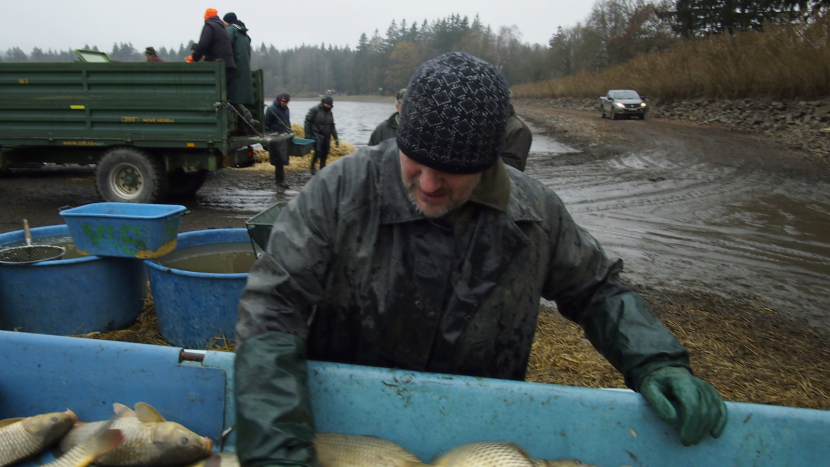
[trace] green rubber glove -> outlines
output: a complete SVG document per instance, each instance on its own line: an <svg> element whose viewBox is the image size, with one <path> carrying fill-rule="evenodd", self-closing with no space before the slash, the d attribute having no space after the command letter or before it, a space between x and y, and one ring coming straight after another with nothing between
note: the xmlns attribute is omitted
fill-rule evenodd
<svg viewBox="0 0 830 467"><path fill-rule="evenodd" d="M338 147L339 147L339 139L335 139L335 146Z"/></svg>
<svg viewBox="0 0 830 467"><path fill-rule="evenodd" d="M727 409L724 402L714 387L705 381L692 375L687 369L679 367L663 367L645 376L639 387L639 391L657 413L658 417L668 424L673 425L679 421L679 433L682 444L688 446L699 443L708 433L715 438L720 437L724 430L728 419Z"/></svg>

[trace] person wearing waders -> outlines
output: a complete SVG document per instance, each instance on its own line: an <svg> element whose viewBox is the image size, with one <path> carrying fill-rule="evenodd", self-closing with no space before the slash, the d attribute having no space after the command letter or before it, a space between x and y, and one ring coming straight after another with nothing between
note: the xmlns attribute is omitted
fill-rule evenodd
<svg viewBox="0 0 830 467"><path fill-rule="evenodd" d="M290 100L290 96L286 91L279 94L272 104L266 108L264 121L266 133L291 133L290 112L288 106ZM271 142L269 145L269 155L271 164L275 166L275 179L277 186L284 188L289 188L284 179L284 166L289 164L287 149L281 142Z"/></svg>
<svg viewBox="0 0 830 467"><path fill-rule="evenodd" d="M333 136L335 140L335 146L339 147L339 140L336 129L332 112L333 102L332 97L327 95L322 98L320 104L311 108L306 116L304 126L305 138L314 140L314 153L311 164L310 169L311 174L314 175L317 171L315 164L319 161L321 171L326 166L326 162L330 149L330 140Z"/></svg>
<svg viewBox="0 0 830 467"><path fill-rule="evenodd" d="M408 82L397 138L361 148L313 177L280 212L263 255L254 263L240 297L235 332L236 352L234 378L238 459L243 467L316 466L315 427L310 402L308 360L521 381L525 379L542 298L556 302L558 313L580 325L592 345L623 375L625 380L669 426L679 427L679 441L654 430L655 440L641 435L638 442L655 444L676 441L688 446L723 433L728 419L726 405L713 386L692 374L688 352L658 319L643 298L621 280L622 259L608 257L598 241L572 218L559 197L544 183L520 171L507 168L498 154L509 116L508 83L496 67L467 53L451 52L423 63ZM562 421L551 419L551 428Z"/></svg>
<svg viewBox="0 0 830 467"><path fill-rule="evenodd" d="M239 21L235 13L229 11L223 18L231 43L234 61L236 65L233 77L228 86L228 101L239 114L244 121L239 121L237 133L244 135L256 135L259 122L254 119L250 111L246 105L254 105L254 96L250 61L251 53L251 39L248 35L248 31L243 22Z"/></svg>

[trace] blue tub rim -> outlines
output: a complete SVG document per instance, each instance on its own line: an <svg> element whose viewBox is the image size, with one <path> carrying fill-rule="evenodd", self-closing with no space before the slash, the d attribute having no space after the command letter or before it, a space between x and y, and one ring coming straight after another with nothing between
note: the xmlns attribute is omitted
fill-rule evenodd
<svg viewBox="0 0 830 467"><path fill-rule="evenodd" d="M202 278L210 278L233 279L247 278L250 273L206 273L190 271L167 267L154 262L152 259L145 259L144 262L146 266L160 272L167 272L187 277ZM243 228L226 228L222 229L211 229L192 231L179 233L177 237L177 248L181 246L182 240L187 240L188 238L212 233L221 234L225 233L230 234L244 234L246 239L245 242L249 243L247 229ZM214 243L228 243L226 242L211 242Z"/></svg>
<svg viewBox="0 0 830 467"><path fill-rule="evenodd" d="M68 225L62 224L55 225L31 228L30 230L33 240L47 237L70 236ZM73 264L103 259L103 257L92 255L68 259L62 259L47 261L43 261L31 264L8 265L3 266L16 267L38 267ZM0 234L0 249L11 243L25 241L25 234L23 230L7 232Z"/></svg>
<svg viewBox="0 0 830 467"><path fill-rule="evenodd" d="M64 209L59 212L61 216L73 218L76 217L90 217L112 219L147 220L170 219L184 216L187 210L186 206L181 205L161 204L128 203L120 202L99 202L97 203L91 203L75 207ZM117 206L126 208L128 210L142 210L160 211L156 213L143 215L127 212L115 214L114 213L94 212L111 206Z"/></svg>

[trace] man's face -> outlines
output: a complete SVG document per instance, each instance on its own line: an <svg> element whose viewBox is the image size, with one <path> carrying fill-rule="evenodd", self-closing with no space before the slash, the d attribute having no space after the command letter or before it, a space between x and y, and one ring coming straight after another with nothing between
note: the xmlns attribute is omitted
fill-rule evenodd
<svg viewBox="0 0 830 467"><path fill-rule="evenodd" d="M396 101L396 110L399 114L400 113L402 104L402 101Z"/></svg>
<svg viewBox="0 0 830 467"><path fill-rule="evenodd" d="M442 216L465 203L481 179L481 173L471 174L452 174L438 171L418 163L399 151L402 180L404 185L407 189L410 198L423 215L429 218L438 218Z"/></svg>
<svg viewBox="0 0 830 467"><path fill-rule="evenodd" d="M324 103L323 104L323 105L325 108L330 110L332 108L332 104Z"/></svg>
<svg viewBox="0 0 830 467"><path fill-rule="evenodd" d="M279 103L282 108L287 108L288 106L288 102L283 100L279 100Z"/></svg>

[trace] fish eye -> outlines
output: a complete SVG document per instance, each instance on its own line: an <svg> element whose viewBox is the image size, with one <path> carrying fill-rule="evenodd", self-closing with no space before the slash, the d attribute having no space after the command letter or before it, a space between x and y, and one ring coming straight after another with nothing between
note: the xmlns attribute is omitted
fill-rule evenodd
<svg viewBox="0 0 830 467"><path fill-rule="evenodd" d="M180 444L183 445L187 445L189 441L190 440L186 437L182 437L180 441Z"/></svg>
<svg viewBox="0 0 830 467"><path fill-rule="evenodd" d="M50 419L52 423L57 423L59 421L58 417L54 416L52 417L50 418L52 419Z"/></svg>

